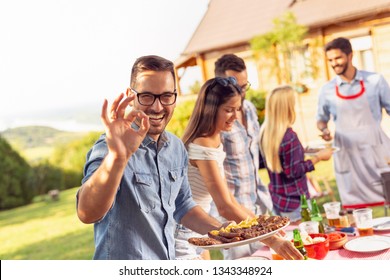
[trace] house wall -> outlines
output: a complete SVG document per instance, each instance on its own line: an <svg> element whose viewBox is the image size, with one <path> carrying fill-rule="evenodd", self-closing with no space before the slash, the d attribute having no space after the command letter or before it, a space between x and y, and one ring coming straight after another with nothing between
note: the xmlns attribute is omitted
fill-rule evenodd
<svg viewBox="0 0 390 280"><path fill-rule="evenodd" d="M321 141L316 125L316 115L319 91L321 86L334 76L334 72L328 65L323 50L324 44L334 38L341 36L351 38L370 35L372 38L373 45L372 47L375 60L375 71L381 72L390 84L390 16L379 19L369 20L362 20L340 24L330 25L325 28L320 28L312 29L305 40L309 47L314 64L318 67L317 76L315 80L308 82L308 93L298 94L296 110L297 114L297 119L294 128L303 144L307 145L312 142ZM239 46L226 47L220 50L216 50L202 54L203 62L203 75L204 81L214 77L214 64L217 59L224 54L229 53L234 53L244 59L248 68L248 79L255 88L268 91L280 83L278 76L272 69L275 62L263 57L259 57L251 51L249 44L244 44ZM384 116L382 125L386 133L390 136L390 118L384 111ZM332 121L328 124L331 131L334 131L334 125Z"/></svg>

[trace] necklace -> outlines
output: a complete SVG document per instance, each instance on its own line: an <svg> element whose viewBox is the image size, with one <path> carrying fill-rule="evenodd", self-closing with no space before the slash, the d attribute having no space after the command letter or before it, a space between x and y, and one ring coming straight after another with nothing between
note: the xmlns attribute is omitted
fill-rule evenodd
<svg viewBox="0 0 390 280"><path fill-rule="evenodd" d="M339 88L337 84L336 85L336 94L339 98L346 99L354 99L360 97L365 91L364 83L362 79L360 82L361 88L360 92L357 93L353 95L347 96L343 95L339 92Z"/></svg>

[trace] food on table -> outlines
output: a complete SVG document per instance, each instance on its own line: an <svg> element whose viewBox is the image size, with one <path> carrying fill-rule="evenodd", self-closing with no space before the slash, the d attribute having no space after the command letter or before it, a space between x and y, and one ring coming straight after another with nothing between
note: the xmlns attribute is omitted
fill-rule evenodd
<svg viewBox="0 0 390 280"><path fill-rule="evenodd" d="M328 253L329 249L329 239L327 234L317 233L319 234L310 234L304 238L302 237L303 238L304 246L307 252L307 255L309 258L321 260L325 258Z"/></svg>
<svg viewBox="0 0 390 280"><path fill-rule="evenodd" d="M330 232L332 233L328 233L329 245L329 249L331 250L335 250L343 247L344 244L348 241L347 234L342 232Z"/></svg>
<svg viewBox="0 0 390 280"><path fill-rule="evenodd" d="M329 233L328 236L330 241L336 241L342 238L344 236L340 233L338 233L332 232L334 233Z"/></svg>
<svg viewBox="0 0 390 280"><path fill-rule="evenodd" d="M197 246L207 246L211 245L222 244L222 242L213 238L206 237L202 237L200 238L190 238L189 237L188 242Z"/></svg>
<svg viewBox="0 0 390 280"><path fill-rule="evenodd" d="M318 146L320 147L307 147L304 149L304 153L309 154L315 154L320 151L327 148L331 148L333 152L337 151L338 149L334 147Z"/></svg>
<svg viewBox="0 0 390 280"><path fill-rule="evenodd" d="M208 233L208 237L197 237L189 238L188 241L190 243L197 246L205 246L218 244L225 243L230 243L253 238L257 237L276 230L288 224L290 218L278 216L261 215L252 219L248 218L242 221L238 224L234 222L231 223L227 226L218 230L213 230Z"/></svg>
<svg viewBox="0 0 390 280"><path fill-rule="evenodd" d="M305 149L305 153L315 154L316 153L323 149L324 148L312 148L306 147Z"/></svg>

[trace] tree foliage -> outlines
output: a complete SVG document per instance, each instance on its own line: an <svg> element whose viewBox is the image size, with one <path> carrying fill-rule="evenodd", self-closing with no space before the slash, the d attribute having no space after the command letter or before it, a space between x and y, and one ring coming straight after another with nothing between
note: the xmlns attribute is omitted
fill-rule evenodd
<svg viewBox="0 0 390 280"><path fill-rule="evenodd" d="M8 209L30 203L35 194L34 190L30 182L31 175L32 175L30 166L17 152L13 150L9 143L0 136L0 209Z"/></svg>
<svg viewBox="0 0 390 280"><path fill-rule="evenodd" d="M92 132L79 139L57 144L51 157L35 162L31 165L16 151L10 145L7 140L0 137L0 209L8 209L28 204L31 202L34 196L47 194L52 189L62 190L72 188L80 185L83 174L83 167L85 163L86 155L88 151L101 134L101 132ZM23 129L19 129L17 133L24 134Z"/></svg>
<svg viewBox="0 0 390 280"><path fill-rule="evenodd" d="M291 12L286 12L279 18L275 18L273 22L274 27L270 32L256 36L250 42L252 50L257 53L257 57L263 57L272 61L273 66L271 71L278 75L279 83L287 82L287 83L291 82L292 77L291 72L290 60L294 51L299 50L303 45L303 40L308 31L307 27L298 24L295 15Z"/></svg>
<svg viewBox="0 0 390 280"><path fill-rule="evenodd" d="M257 90L249 89L246 94L246 98L250 101L255 105L257 111L258 121L260 125L263 123L265 115L265 114L266 92Z"/></svg>
<svg viewBox="0 0 390 280"><path fill-rule="evenodd" d="M187 126L189 119L193 111L195 104L195 99L191 100L188 100L181 103L177 104L172 118L168 124L166 129L180 138L183 135L184 131Z"/></svg>
<svg viewBox="0 0 390 280"><path fill-rule="evenodd" d="M72 188L80 185L83 174L83 169L86 159L86 155L89 150L97 140L101 134L101 132L91 132L80 139L74 140L64 144L56 146L54 150L53 154L50 159L50 164L59 168L63 171L64 178L63 181L65 189Z"/></svg>

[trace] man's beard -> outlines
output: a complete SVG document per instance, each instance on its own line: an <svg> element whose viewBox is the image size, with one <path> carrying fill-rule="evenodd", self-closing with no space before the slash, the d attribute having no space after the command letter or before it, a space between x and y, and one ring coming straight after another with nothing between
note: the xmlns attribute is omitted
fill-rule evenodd
<svg viewBox="0 0 390 280"><path fill-rule="evenodd" d="M333 67L334 70L337 75L344 75L346 72L348 68L348 62L347 62L343 65L337 65ZM341 67L342 69L341 71L337 72L335 68L337 67Z"/></svg>

